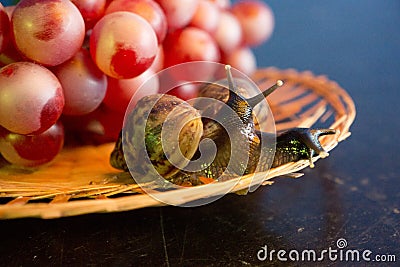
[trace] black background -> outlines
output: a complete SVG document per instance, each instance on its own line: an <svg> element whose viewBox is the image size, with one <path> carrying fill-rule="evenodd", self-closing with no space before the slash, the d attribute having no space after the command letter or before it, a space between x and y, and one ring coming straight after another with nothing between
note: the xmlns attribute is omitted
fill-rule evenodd
<svg viewBox="0 0 400 267"><path fill-rule="evenodd" d="M269 250L313 249L319 251L330 248L336 249L336 241L340 238L347 239L347 249L371 250L374 254L396 254L397 266L400 261L400 144L399 136L400 60L400 2L396 0L349 0L323 1L269 0L269 4L275 13L276 27L272 38L264 45L255 49L259 67L275 66L284 69L310 70L317 74L325 74L345 88L354 99L357 109L357 117L352 129L352 136L337 147L328 158L317 162L315 170L306 169L304 177L298 179L278 178L273 186L260 188L247 196L228 195L210 205L194 208L163 207L108 214L95 214L51 220L27 219L0 221L0 265L11 266L51 265L82 266L92 265L131 266L145 265L152 266L234 266L267 265L269 261L258 261L257 254L261 247L267 245ZM320 265L355 265L364 263L332 262L326 260ZM379 265L374 261L368 266ZM288 262L296 266L300 262ZM281 264L275 257L275 264Z"/></svg>

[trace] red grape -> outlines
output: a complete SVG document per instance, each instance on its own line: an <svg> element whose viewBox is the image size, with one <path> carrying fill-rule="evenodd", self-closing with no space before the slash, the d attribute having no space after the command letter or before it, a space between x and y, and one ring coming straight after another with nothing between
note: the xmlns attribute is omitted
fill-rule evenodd
<svg viewBox="0 0 400 267"><path fill-rule="evenodd" d="M231 53L224 56L223 63L228 64L249 76L251 74L256 70L257 65L255 56L253 52L247 47L244 47L237 49Z"/></svg>
<svg viewBox="0 0 400 267"><path fill-rule="evenodd" d="M260 44L268 39L272 34L274 26L274 18L272 10L270 9L268 5L260 1L252 0L245 0L237 3L233 5L232 9L232 13L237 17L241 25L243 33L243 41L245 45L251 46L255 46Z"/></svg>
<svg viewBox="0 0 400 267"><path fill-rule="evenodd" d="M203 30L193 27L188 27L176 31L168 35L164 43L164 56L165 60L164 63L166 67L186 62L193 61L209 61L218 62L220 59L220 55L219 50L214 40L208 33Z"/></svg>
<svg viewBox="0 0 400 267"><path fill-rule="evenodd" d="M211 2L207 1L200 1L198 5L198 7L190 23L190 25L204 30L210 33L214 33L218 25L220 12L219 7L215 4Z"/></svg>
<svg viewBox="0 0 400 267"><path fill-rule="evenodd" d="M199 1L200 0L156 0L160 5L164 11L167 19L169 29L174 30L185 27L187 25L188 25L196 11Z"/></svg>
<svg viewBox="0 0 400 267"><path fill-rule="evenodd" d="M11 36L10 29L11 25L10 22L12 15L13 12L16 6L8 6L3 9L6 11L8 18L8 22L6 22L0 21L0 48L0 62L0 67L19 61L23 61L23 57L18 51L12 41L10 41ZM2 37L1 36L5 37L6 36L10 40L6 42L4 38L1 42ZM1 15L0 16L1 21L6 19ZM3 30L7 32L9 33L3 34L2 32ZM7 23L7 29L3 29ZM6 44L5 46L4 44L4 40ZM0 10L0 14L2 13Z"/></svg>
<svg viewBox="0 0 400 267"><path fill-rule="evenodd" d="M155 73L156 73L163 69L164 65L164 50L162 45L160 45L158 49L156 57L153 62L149 69L150 69Z"/></svg>
<svg viewBox="0 0 400 267"><path fill-rule="evenodd" d="M4 129L0 130L0 154L9 162L16 165L28 167L32 167L44 164L49 162L55 158L62 148L64 140L64 131L61 123L56 123L43 133L36 135L23 135L9 132Z"/></svg>
<svg viewBox="0 0 400 267"><path fill-rule="evenodd" d="M61 119L65 128L66 136L67 141L80 144L99 144L107 142L115 142L117 139L122 126L125 113L115 111L102 104L94 111L88 114L77 116L73 116L63 115Z"/></svg>
<svg viewBox="0 0 400 267"><path fill-rule="evenodd" d="M100 18L104 15L105 9L106 0L71 0L77 7L81 13L83 18L85 22L86 30L91 29Z"/></svg>
<svg viewBox="0 0 400 267"><path fill-rule="evenodd" d="M242 30L239 22L237 18L229 12L225 11L221 13L219 23L215 34L215 38L217 43L222 51L226 54L230 53L236 49L241 44L242 40Z"/></svg>
<svg viewBox="0 0 400 267"><path fill-rule="evenodd" d="M23 56L19 53L13 44L14 43L9 43L7 47L5 49L0 55L0 62L1 66L4 66L9 64L12 63L25 60L24 59Z"/></svg>
<svg viewBox="0 0 400 267"><path fill-rule="evenodd" d="M2 53L6 48L9 42L9 41L10 35L9 37L10 31L10 21L5 9L4 8L2 4L0 2L0 53Z"/></svg>
<svg viewBox="0 0 400 267"><path fill-rule="evenodd" d="M107 85L107 78L97 67L93 62L88 51L85 49L81 49L73 58L55 68L54 71L62 86L64 94L65 102L63 113L71 115L80 115L88 113L96 109L101 103L105 96Z"/></svg>
<svg viewBox="0 0 400 267"><path fill-rule="evenodd" d="M149 22L156 34L159 43L162 43L166 35L167 31L167 24L166 17L162 9L157 3L152 0L134 0L136 1L128 0L114 0L109 5L106 10L106 14L107 14L119 11L129 11L141 16Z"/></svg>
<svg viewBox="0 0 400 267"><path fill-rule="evenodd" d="M106 142L115 142L118 138L119 133L122 128L125 112L120 112L110 109L105 106L101 106L94 115L94 119L98 122L98 126L103 130L97 134L96 141L101 143ZM94 130L93 123L89 128L90 130Z"/></svg>
<svg viewBox="0 0 400 267"><path fill-rule="evenodd" d="M0 3L0 66L4 66L0 71L0 153L12 163L25 166L37 166L53 159L63 145L65 130L70 139L94 143L115 141L121 129L125 113L135 106L137 101L144 96L160 92L174 95L184 100L188 100L197 97L199 82L214 81L219 73L208 62L224 62L249 75L256 70L256 59L250 48L264 42L272 35L274 19L271 9L260 0L238 0L231 7L231 0L21 0L16 6L4 8Z"/></svg>
<svg viewBox="0 0 400 267"><path fill-rule="evenodd" d="M196 98L198 94L198 90L199 84L191 83L193 82L189 82L178 86L167 92L168 94L173 95L181 99L186 101L190 99Z"/></svg>
<svg viewBox="0 0 400 267"><path fill-rule="evenodd" d="M157 93L158 91L158 80L157 76L154 76L154 72L152 70L148 70L139 76L129 79L116 79L109 77L108 82L107 92L104 101L105 105L116 111L121 113L125 113L129 103L131 102L130 106L133 107L135 106L137 101L141 99L144 96ZM139 87L141 89L138 91ZM151 79L148 81L146 80Z"/></svg>
<svg viewBox="0 0 400 267"><path fill-rule="evenodd" d="M170 67L164 69L158 73L159 81L160 85L159 90L160 93L167 93L171 90L179 91L181 90L180 86L187 83L195 83L212 82L216 80L216 75L218 75L218 68L219 64L214 61L189 61L191 62L186 62ZM184 88L185 92L189 88Z"/></svg>
<svg viewBox="0 0 400 267"><path fill-rule="evenodd" d="M138 76L149 68L153 62L157 53L158 47L158 43L156 35L150 24L144 19L138 15L128 12L119 11L106 15L96 24L90 37L90 50L92 58L98 67L106 74L117 79L128 79Z"/></svg>
<svg viewBox="0 0 400 267"><path fill-rule="evenodd" d="M0 69L0 125L12 132L22 134L38 134L46 130L55 123L61 114L64 104L64 98L61 85L55 75L47 69L39 65L28 62L17 62L8 65Z"/></svg>
<svg viewBox="0 0 400 267"><path fill-rule="evenodd" d="M85 28L83 19L77 7L68 0L22 0L16 7L13 13L11 21L12 29L12 33L17 49L28 58L39 63L50 66L54 66L66 61L70 58L81 48L85 34Z"/></svg>
<svg viewBox="0 0 400 267"><path fill-rule="evenodd" d="M228 9L231 5L231 1L229 0L207 0L209 1L216 4L220 9Z"/></svg>

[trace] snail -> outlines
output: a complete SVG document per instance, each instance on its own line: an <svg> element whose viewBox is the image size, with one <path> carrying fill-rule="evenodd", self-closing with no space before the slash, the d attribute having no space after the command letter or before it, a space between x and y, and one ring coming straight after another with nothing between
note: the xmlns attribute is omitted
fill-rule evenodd
<svg viewBox="0 0 400 267"><path fill-rule="evenodd" d="M226 64L227 86L215 83L207 83L199 90L199 96L209 98L216 99L215 103L223 103L223 105L203 105L199 102L192 105L174 96L157 94L144 97L138 101L134 110L128 115L124 126L126 130L121 132L110 157L110 162L113 167L125 171L133 171L139 175L146 175L154 169L166 180L179 185L202 185L201 178L216 179L221 180L225 177L239 176L269 169L291 162L308 159L313 168L312 158L318 154L322 159L328 155L319 141L319 137L324 135L335 134L335 130L327 129L293 128L276 135L257 129L253 115L253 109L270 94L284 83L280 80L266 90L255 96L247 98L243 97L232 76L230 66ZM147 154L152 166L146 164ZM206 153L211 146L212 153ZM173 144L168 146L162 144Z"/></svg>

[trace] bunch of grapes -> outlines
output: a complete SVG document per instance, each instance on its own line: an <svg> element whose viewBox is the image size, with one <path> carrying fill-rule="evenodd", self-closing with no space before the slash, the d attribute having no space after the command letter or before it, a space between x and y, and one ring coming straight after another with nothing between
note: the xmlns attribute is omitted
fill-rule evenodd
<svg viewBox="0 0 400 267"><path fill-rule="evenodd" d="M157 81L140 94L134 94L145 80L164 68L190 61L211 61L229 64L245 73L249 74L256 69L256 60L250 48L264 42L271 36L274 25L273 13L265 3L257 0L244 0L233 4L228 0L22 0L15 6L4 7L0 5L0 154L12 164L33 167L49 162L60 152L67 137L79 135L100 142L115 141L121 128L125 110L134 95L133 103L145 95L159 92ZM195 96L194 86L182 86L169 92L183 99L189 99Z"/></svg>

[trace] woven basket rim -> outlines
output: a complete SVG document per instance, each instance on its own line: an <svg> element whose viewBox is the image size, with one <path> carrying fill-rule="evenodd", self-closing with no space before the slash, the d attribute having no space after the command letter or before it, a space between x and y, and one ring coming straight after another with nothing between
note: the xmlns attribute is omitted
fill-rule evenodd
<svg viewBox="0 0 400 267"><path fill-rule="evenodd" d="M16 181L13 172L0 173L0 197L13 199L5 204L0 205L0 219L22 218L26 217L55 218L93 213L122 211L166 205L147 194L143 194L138 186L128 182L116 183L111 179L101 184L91 184L89 170L84 177L88 177L87 184L82 186L52 183L46 184L34 182L27 183ZM277 108L277 117L284 118L277 123L277 130L282 130L293 127L310 127L318 122L332 120L330 127L337 130L337 134L325 137L320 141L326 150L330 151L350 135L350 128L355 119L356 113L354 102L347 92L335 82L330 80L324 75L316 76L310 71L299 72L294 69L281 70L271 67L257 70L251 78L262 88L273 81L280 79L285 81L287 89L278 90L269 99L272 105L294 107L281 110ZM237 178L227 181L170 192L157 193L169 197L180 197L183 203L220 194L228 187L234 192L248 188L254 178L264 180L263 185L270 185L274 177L286 175L297 177L301 175L297 172L309 166L310 162L306 160L293 163L289 163L264 173L257 173ZM108 153L113 144L106 144L97 148L98 152L89 150L92 156L103 153ZM40 199L49 199L49 202L33 202ZM109 172L108 166L98 172ZM317 161L320 157L314 157L312 161ZM73 161L67 168L73 166ZM304 105L308 108L303 110ZM53 168L49 166L45 168Z"/></svg>

